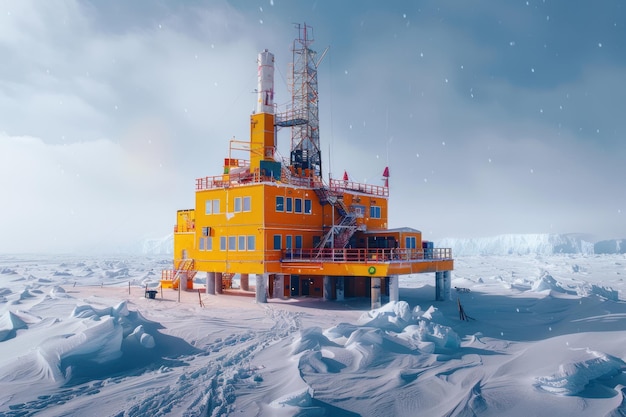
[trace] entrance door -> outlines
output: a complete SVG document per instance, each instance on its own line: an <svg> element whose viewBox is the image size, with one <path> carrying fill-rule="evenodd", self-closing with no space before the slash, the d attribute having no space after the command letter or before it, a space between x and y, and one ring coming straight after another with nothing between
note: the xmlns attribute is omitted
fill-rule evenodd
<svg viewBox="0 0 626 417"><path fill-rule="evenodd" d="M303 278L301 281L301 295L304 296L309 296L310 294L310 280L307 278Z"/></svg>
<svg viewBox="0 0 626 417"><path fill-rule="evenodd" d="M291 278L290 282L291 294L292 297L296 297L300 295L300 277L296 275L292 275Z"/></svg>

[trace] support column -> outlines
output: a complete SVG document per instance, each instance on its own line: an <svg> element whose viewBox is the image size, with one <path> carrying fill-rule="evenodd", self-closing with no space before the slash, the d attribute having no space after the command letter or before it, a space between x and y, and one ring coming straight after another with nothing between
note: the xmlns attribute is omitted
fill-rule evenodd
<svg viewBox="0 0 626 417"><path fill-rule="evenodd" d="M243 291L249 291L249 275L247 274L240 274L240 289Z"/></svg>
<svg viewBox="0 0 626 417"><path fill-rule="evenodd" d="M342 276L337 276L339 277L335 277L336 293L336 300L339 301L343 301L345 292L344 288L345 282L345 278Z"/></svg>
<svg viewBox="0 0 626 417"><path fill-rule="evenodd" d="M328 276L324 276L323 279L323 299L324 301L328 301L332 300L332 277Z"/></svg>
<svg viewBox="0 0 626 417"><path fill-rule="evenodd" d="M215 295L215 273L213 272L207 272L206 279L206 294L210 294Z"/></svg>
<svg viewBox="0 0 626 417"><path fill-rule="evenodd" d="M257 303L267 303L266 287L265 283L267 276L266 274L256 274L256 278L255 297Z"/></svg>
<svg viewBox="0 0 626 417"><path fill-rule="evenodd" d="M444 300L450 300L451 298L451 278L452 280L451 274L452 276L451 271L444 271L443 274L443 294Z"/></svg>
<svg viewBox="0 0 626 417"><path fill-rule="evenodd" d="M223 294L223 288L222 277L222 273L220 272L216 272L214 281L215 289L216 294Z"/></svg>
<svg viewBox="0 0 626 417"><path fill-rule="evenodd" d="M389 301L392 302L396 301L395 302L399 301L399 279L398 275L392 275L388 277L389 283Z"/></svg>
<svg viewBox="0 0 626 417"><path fill-rule="evenodd" d="M435 273L436 299L438 301L443 301L445 300L444 295L444 281L443 272L437 272Z"/></svg>
<svg viewBox="0 0 626 417"><path fill-rule="evenodd" d="M284 275L282 274L277 274L274 276L273 289L273 293L272 298L283 299L284 299Z"/></svg>
<svg viewBox="0 0 626 417"><path fill-rule="evenodd" d="M381 279L373 277L371 279L371 309L377 309L381 307Z"/></svg>

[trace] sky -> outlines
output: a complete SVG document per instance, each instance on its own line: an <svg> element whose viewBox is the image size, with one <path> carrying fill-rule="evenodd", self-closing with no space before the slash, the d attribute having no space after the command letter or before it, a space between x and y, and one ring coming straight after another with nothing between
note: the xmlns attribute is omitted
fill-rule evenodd
<svg viewBox="0 0 626 417"><path fill-rule="evenodd" d="M514 233L589 233L598 239L626 237L626 140L626 5L619 1L376 1L115 1L58 1L0 0L0 253L37 252L126 251L144 239L163 237L172 232L176 209L193 208L195 178L220 174L230 139L249 140L249 116L256 104L256 54L266 48L276 54L276 104L288 104L287 74L297 23L313 27L313 50L328 51L319 65L320 138L324 176L342 177L345 170L352 180L381 185L384 166L391 168L389 227L409 226L423 231L424 238L475 237ZM287 130L279 132L279 149L288 149L290 137Z"/></svg>

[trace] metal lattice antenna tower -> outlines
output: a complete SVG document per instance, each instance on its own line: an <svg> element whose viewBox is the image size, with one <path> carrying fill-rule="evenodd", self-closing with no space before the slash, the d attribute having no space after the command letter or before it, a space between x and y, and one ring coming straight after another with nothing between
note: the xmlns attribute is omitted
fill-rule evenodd
<svg viewBox="0 0 626 417"><path fill-rule="evenodd" d="M292 109L295 115L306 123L293 123L290 162L294 168L308 169L316 175L321 177L321 170L322 166L319 133L318 91L317 70L319 62L316 61L317 52L312 50L310 46L313 42L313 35L311 26L297 24L299 34L293 45L292 96Z"/></svg>

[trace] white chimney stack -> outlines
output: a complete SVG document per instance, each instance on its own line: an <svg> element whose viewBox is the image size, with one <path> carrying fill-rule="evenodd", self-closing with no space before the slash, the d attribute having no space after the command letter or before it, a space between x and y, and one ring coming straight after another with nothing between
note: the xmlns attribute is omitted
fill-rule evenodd
<svg viewBox="0 0 626 417"><path fill-rule="evenodd" d="M273 99L274 93L274 55L266 49L258 55L258 87L257 92L258 96L257 109L257 113L274 113Z"/></svg>

